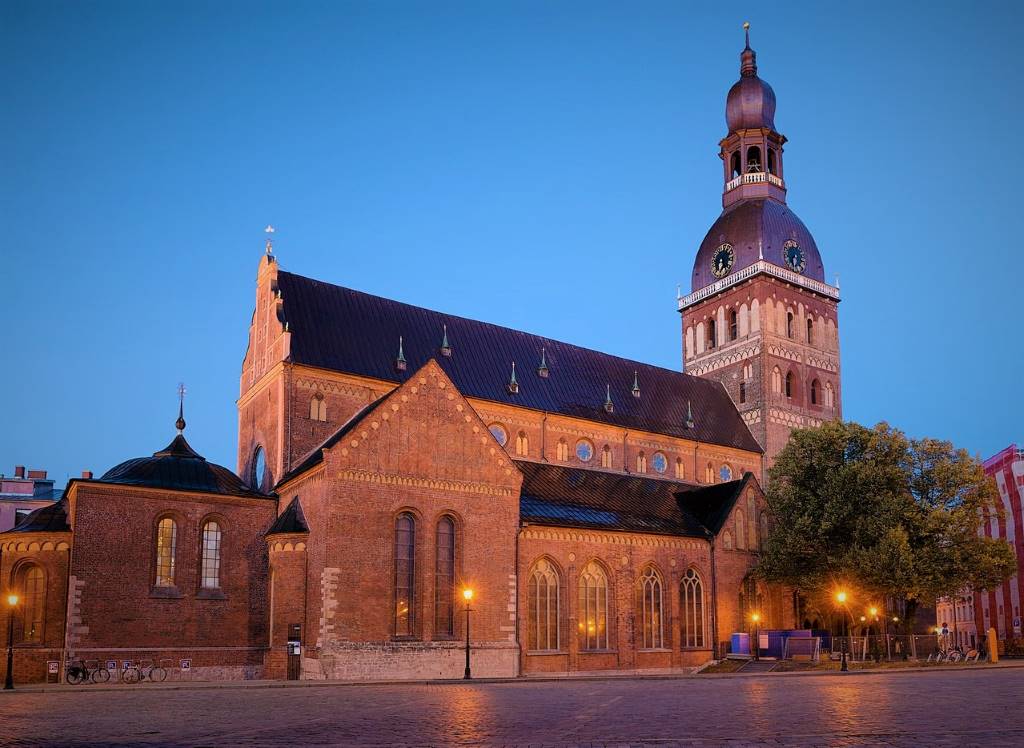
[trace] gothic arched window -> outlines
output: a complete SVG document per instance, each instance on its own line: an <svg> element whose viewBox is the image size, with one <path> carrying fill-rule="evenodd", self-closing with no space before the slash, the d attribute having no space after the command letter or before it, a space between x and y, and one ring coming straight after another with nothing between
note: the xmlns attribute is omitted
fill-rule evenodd
<svg viewBox="0 0 1024 748"><path fill-rule="evenodd" d="M529 446L528 437L525 432L521 431L517 434L516 443L516 454L519 456L528 456L529 452Z"/></svg>
<svg viewBox="0 0 1024 748"><path fill-rule="evenodd" d="M601 462L601 467L606 468L612 468L612 450L607 444L602 447Z"/></svg>
<svg viewBox="0 0 1024 748"><path fill-rule="evenodd" d="M806 342L809 344L813 344L813 330L814 324L812 319L809 316L806 323Z"/></svg>
<svg viewBox="0 0 1024 748"><path fill-rule="evenodd" d="M685 476L684 464L682 458L677 457L675 461L675 477L678 479L683 479Z"/></svg>
<svg viewBox="0 0 1024 748"><path fill-rule="evenodd" d="M395 556L394 597L395 607L394 612L395 636L413 636L415 628L415 617L414 613L415 591L414 579L415 569L415 519L412 514L405 512L396 517L395 528Z"/></svg>
<svg viewBox="0 0 1024 748"><path fill-rule="evenodd" d="M834 408L834 389L832 383L826 383L825 388L825 405L830 408Z"/></svg>
<svg viewBox="0 0 1024 748"><path fill-rule="evenodd" d="M794 380L794 374L791 372L787 372L785 379L785 395L788 399L792 397Z"/></svg>
<svg viewBox="0 0 1024 748"><path fill-rule="evenodd" d="M696 571L692 568L687 570L680 584L681 640L681 647L686 648L705 648L704 608L703 589L701 580Z"/></svg>
<svg viewBox="0 0 1024 748"><path fill-rule="evenodd" d="M608 619L608 584L607 577L602 567L595 562L590 562L583 570L579 579L579 633L581 650L600 650L609 648Z"/></svg>
<svg viewBox="0 0 1024 748"><path fill-rule="evenodd" d="M441 516L436 527L435 576L435 634L442 636L454 636L454 599L456 548L456 528L454 520L449 516Z"/></svg>
<svg viewBox="0 0 1024 748"><path fill-rule="evenodd" d="M738 318L737 311L734 309L729 311L729 340L732 341L736 340L738 336Z"/></svg>
<svg viewBox="0 0 1024 748"><path fill-rule="evenodd" d="M647 473L647 458L642 450L637 456L636 461L636 472L641 473Z"/></svg>
<svg viewBox="0 0 1024 748"><path fill-rule="evenodd" d="M42 643L43 639L45 603L45 575L43 569L35 564L22 567L19 573L23 599L22 604L22 622L21 641L32 643Z"/></svg>
<svg viewBox="0 0 1024 748"><path fill-rule="evenodd" d="M556 458L560 461L568 461L568 445L565 439L563 438L559 440L556 446Z"/></svg>
<svg viewBox="0 0 1024 748"><path fill-rule="evenodd" d="M794 330L793 328L794 316L792 311L786 311L786 333L787 337L792 338L794 337Z"/></svg>
<svg viewBox="0 0 1024 748"><path fill-rule="evenodd" d="M640 622L641 641L640 646L644 649L658 649L664 646L663 624L662 617L662 584L660 576L653 567L648 567L638 580L637 589L637 595L638 599L637 612Z"/></svg>
<svg viewBox="0 0 1024 748"><path fill-rule="evenodd" d="M559 575L554 566L545 559L541 559L535 565L528 581L529 604L527 634L527 649L533 651L556 651L560 649L560 612Z"/></svg>
<svg viewBox="0 0 1024 748"><path fill-rule="evenodd" d="M177 524L171 517L165 517L159 521L157 526L155 562L155 585L159 587L175 587L175 567Z"/></svg>
<svg viewBox="0 0 1024 748"><path fill-rule="evenodd" d="M747 547L747 535L745 515L743 509L737 509L735 513L736 547L744 551Z"/></svg>
<svg viewBox="0 0 1024 748"><path fill-rule="evenodd" d="M709 319L707 323L707 348L711 349L716 347L717 341L716 321L713 319Z"/></svg>
<svg viewBox="0 0 1024 748"><path fill-rule="evenodd" d="M201 566L200 571L201 587L205 589L220 589L220 575L222 534L220 526L217 521L211 520L203 524L202 531Z"/></svg>
<svg viewBox="0 0 1024 748"><path fill-rule="evenodd" d="M714 468L713 463L709 461L706 466L705 473L705 483L710 483L714 482Z"/></svg>
<svg viewBox="0 0 1024 748"><path fill-rule="evenodd" d="M782 389L782 379L781 370L777 366L773 368L772 375L772 389L774 393L781 393Z"/></svg>
<svg viewBox="0 0 1024 748"><path fill-rule="evenodd" d="M811 383L810 392L810 400L812 405L816 405L819 404L819 389L820 385L817 379L813 379Z"/></svg>
<svg viewBox="0 0 1024 748"><path fill-rule="evenodd" d="M317 392L310 400L310 419L323 422L327 420L327 409L326 402L322 393Z"/></svg>
<svg viewBox="0 0 1024 748"><path fill-rule="evenodd" d="M740 404L744 404L746 401L746 383L741 381L739 384L739 400Z"/></svg>

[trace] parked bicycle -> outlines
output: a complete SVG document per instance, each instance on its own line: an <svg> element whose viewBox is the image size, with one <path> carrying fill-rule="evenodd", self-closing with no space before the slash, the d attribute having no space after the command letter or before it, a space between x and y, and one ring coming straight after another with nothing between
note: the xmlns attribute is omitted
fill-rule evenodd
<svg viewBox="0 0 1024 748"><path fill-rule="evenodd" d="M126 669L122 672L122 680L126 683L139 683L147 679L153 682L163 682L167 677L167 670L152 661L140 661L136 664Z"/></svg>
<svg viewBox="0 0 1024 748"><path fill-rule="evenodd" d="M104 683L110 680L110 673L108 669L96 661L91 661L75 660L68 667L66 677L67 682L73 685L82 684L87 682L98 683Z"/></svg>

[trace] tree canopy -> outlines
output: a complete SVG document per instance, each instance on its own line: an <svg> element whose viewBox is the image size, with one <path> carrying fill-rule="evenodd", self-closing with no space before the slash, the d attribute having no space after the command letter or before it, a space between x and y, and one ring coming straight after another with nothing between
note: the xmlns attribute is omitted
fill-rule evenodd
<svg viewBox="0 0 1024 748"><path fill-rule="evenodd" d="M931 604L939 597L955 594L967 585L980 589L995 587L1013 574L1017 565L1013 549L1007 542L978 535L983 522L1002 511L996 488L979 461L950 443L932 439L911 439L883 422L870 429L859 424L834 421L814 429L795 429L770 471L766 500L773 527L757 570L762 578L794 587L812 601L823 603L837 586L845 586L877 601L888 595L915 604Z"/></svg>

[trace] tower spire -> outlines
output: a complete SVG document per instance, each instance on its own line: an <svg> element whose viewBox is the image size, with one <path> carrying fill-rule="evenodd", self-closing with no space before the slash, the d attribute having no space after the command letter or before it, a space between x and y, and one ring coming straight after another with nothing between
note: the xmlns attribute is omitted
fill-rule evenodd
<svg viewBox="0 0 1024 748"><path fill-rule="evenodd" d="M186 426L186 423L183 417L183 402L186 391L185 383L179 383L177 390L179 397L179 413L175 424L179 434L182 434Z"/></svg>
<svg viewBox="0 0 1024 748"><path fill-rule="evenodd" d="M741 66L740 71L742 77L755 77L757 73L756 58L756 54L750 46L749 35L749 30L750 26L749 22L745 22L743 26L745 34L745 46L741 54Z"/></svg>
<svg viewBox="0 0 1024 748"><path fill-rule="evenodd" d="M273 255L273 237L275 230L273 226L268 224L264 231L266 235L265 250L267 255Z"/></svg>

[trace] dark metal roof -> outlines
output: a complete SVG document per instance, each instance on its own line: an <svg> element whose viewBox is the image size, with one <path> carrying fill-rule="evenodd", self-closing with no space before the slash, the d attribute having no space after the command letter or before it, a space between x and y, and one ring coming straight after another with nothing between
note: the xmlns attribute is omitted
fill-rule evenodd
<svg viewBox="0 0 1024 748"><path fill-rule="evenodd" d="M277 518L265 535L297 533L308 533L309 529L304 517L298 496L296 496L289 504L284 511Z"/></svg>
<svg viewBox="0 0 1024 748"><path fill-rule="evenodd" d="M66 501L62 499L54 504L37 509L26 516L12 529L7 532L27 533L32 532L66 532L71 530L67 520L66 507Z"/></svg>
<svg viewBox="0 0 1024 748"><path fill-rule="evenodd" d="M63 489L54 489L53 488L43 490L37 493L31 494L5 493L0 493L0 501L40 501L42 500L57 501L63 496Z"/></svg>
<svg viewBox="0 0 1024 748"><path fill-rule="evenodd" d="M748 471L740 479L697 488L691 487L675 495L685 511L696 518L709 531L717 536L747 484L752 480L756 482L755 476Z"/></svg>
<svg viewBox="0 0 1024 748"><path fill-rule="evenodd" d="M281 271L278 280L290 331L293 362L400 383L433 357L465 396L587 419L629 428L761 452L724 388L718 383L496 325L448 315ZM396 371L395 362L401 335L408 368L403 372ZM513 360L517 367L518 393L512 395L507 388ZM439 353L445 325L452 350L450 358ZM549 375L541 378L537 372L543 348ZM687 403L692 402L694 429L686 429ZM604 407L608 385L614 409L610 414ZM631 395L636 371L641 397Z"/></svg>
<svg viewBox="0 0 1024 748"><path fill-rule="evenodd" d="M524 475L520 503L521 522L533 524L706 537L705 529L693 516L681 509L675 497L675 493L686 490L687 486L677 482L591 470L520 461L515 463Z"/></svg>
<svg viewBox="0 0 1024 748"><path fill-rule="evenodd" d="M157 452L151 457L144 457L128 460L108 470L97 482L133 485L155 488L251 497L268 498L263 494L250 488L236 475L225 467L208 462L189 446L183 435L179 433L166 448Z"/></svg>
<svg viewBox="0 0 1024 748"><path fill-rule="evenodd" d="M760 254L767 261L788 270L783 257L783 245L787 240L794 239L803 251L806 264L803 276L825 282L825 273L820 254L812 235L803 223L788 206L770 198L740 201L726 208L708 231L695 257L692 276L692 289L696 290L710 285L718 280L712 273L712 259L718 247L725 242L734 246L735 259L730 274L757 263Z"/></svg>

